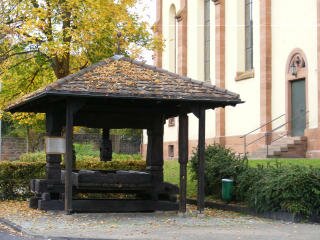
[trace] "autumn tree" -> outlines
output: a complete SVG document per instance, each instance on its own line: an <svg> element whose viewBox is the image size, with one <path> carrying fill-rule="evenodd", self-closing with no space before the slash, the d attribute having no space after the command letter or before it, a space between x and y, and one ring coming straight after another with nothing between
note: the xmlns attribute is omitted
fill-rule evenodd
<svg viewBox="0 0 320 240"><path fill-rule="evenodd" d="M142 47L152 47L153 43L147 24L139 19L132 9L138 0L11 0L0 2L0 80L2 84L1 100L3 104L17 96L29 92L57 79L68 75L104 58L112 56L116 50L117 34L119 30L123 33L122 42L122 48L133 52Z"/></svg>
<svg viewBox="0 0 320 240"><path fill-rule="evenodd" d="M143 47L153 48L156 43L149 32L149 27L146 22L141 21L138 15L132 10L138 0L12 0L8 1L0 1L0 81L2 85L0 108L15 98L32 91L57 79L64 77L100 60L111 56L116 52L117 32L122 31L121 48L127 50L125 54L135 53ZM17 123L26 126L32 126L43 118L25 114L17 114L13 118ZM10 120L10 115L5 117Z"/></svg>

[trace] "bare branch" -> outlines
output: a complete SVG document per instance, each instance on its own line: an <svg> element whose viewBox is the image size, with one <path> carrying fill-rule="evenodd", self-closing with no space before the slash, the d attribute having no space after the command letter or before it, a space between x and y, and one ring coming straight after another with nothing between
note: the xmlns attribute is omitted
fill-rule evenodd
<svg viewBox="0 0 320 240"><path fill-rule="evenodd" d="M0 59L7 59L14 56L27 54L31 53L35 53L40 51L38 50L29 50L31 51L26 51L13 53L9 55L3 54L5 55L0 55Z"/></svg>
<svg viewBox="0 0 320 240"><path fill-rule="evenodd" d="M28 61L36 57L37 56L32 56L32 57L25 59L9 67L8 70L10 70ZM1 75L4 73L2 72L0 74Z"/></svg>
<svg viewBox="0 0 320 240"><path fill-rule="evenodd" d="M41 67L37 69L32 76L29 83L26 88L27 91L33 84L36 77L39 73L41 69Z"/></svg>

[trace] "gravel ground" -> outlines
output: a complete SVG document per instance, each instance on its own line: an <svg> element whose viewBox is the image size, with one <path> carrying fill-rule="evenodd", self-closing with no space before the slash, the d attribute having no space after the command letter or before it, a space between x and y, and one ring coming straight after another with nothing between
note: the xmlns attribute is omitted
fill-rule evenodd
<svg viewBox="0 0 320 240"><path fill-rule="evenodd" d="M2 206L8 209L2 212L2 216L6 219L20 226L27 232L34 235L41 235L45 237L74 237L88 239L92 238L97 239L157 239L161 240L186 239L190 240L233 239L277 240L282 239L320 240L320 225L314 224L302 224L286 223L279 221L274 221L222 211L206 209L205 214L198 215L193 206L188 206L188 213L184 216L174 213L165 213L161 212L153 213L125 214L80 214L66 215L62 213L46 212L37 211L28 209L26 203L22 202L8 202ZM2 209L0 202L0 209Z"/></svg>

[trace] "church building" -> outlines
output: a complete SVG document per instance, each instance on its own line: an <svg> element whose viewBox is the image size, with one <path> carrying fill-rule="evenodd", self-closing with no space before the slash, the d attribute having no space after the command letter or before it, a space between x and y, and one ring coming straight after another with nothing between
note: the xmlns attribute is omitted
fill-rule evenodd
<svg viewBox="0 0 320 240"><path fill-rule="evenodd" d="M155 62L157 66L188 77L210 83L219 87L238 93L244 102L235 108L229 107L206 111L206 144L218 143L230 148L239 153L262 159L268 155L274 157L306 157L311 158L320 157L320 90L320 0L309 0L305 1L295 0L157 0L157 20L155 24L155 34L164 38L164 49L155 53ZM164 159L177 159L178 149L178 118L173 118L166 121L164 140ZM197 118L190 113L189 120L189 144L190 154L197 145ZM146 137L142 148L145 152Z"/></svg>

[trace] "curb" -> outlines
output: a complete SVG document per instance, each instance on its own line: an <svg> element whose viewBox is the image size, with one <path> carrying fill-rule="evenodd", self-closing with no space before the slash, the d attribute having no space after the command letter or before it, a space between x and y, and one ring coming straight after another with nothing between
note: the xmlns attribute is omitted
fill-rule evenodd
<svg viewBox="0 0 320 240"><path fill-rule="evenodd" d="M37 239L41 239L60 240L118 240L116 239L112 239L102 238L104 239L98 238L81 238L63 237L53 237L42 235L33 234L28 231L24 230L21 226L14 223L6 219L2 218L0 218L0 223L12 229L17 232L22 233L28 236L29 237Z"/></svg>
<svg viewBox="0 0 320 240"><path fill-rule="evenodd" d="M31 234L25 232L21 226L17 225L10 221L6 219L2 218L0 218L0 223L1 223L6 226L12 229L17 232L22 233L29 235Z"/></svg>
<svg viewBox="0 0 320 240"><path fill-rule="evenodd" d="M302 216L298 214L294 214L286 212L273 212L257 213L256 211L245 206L234 205L230 204L226 204L214 202L206 201L205 203L205 207L218 209L219 210L230 211L251 215L257 217L269 219L274 220L278 220L286 222L300 223L306 221L310 223L320 223L320 217L316 216L310 216L312 217L306 219L302 217ZM197 205L197 200L193 199L187 199L187 204Z"/></svg>

